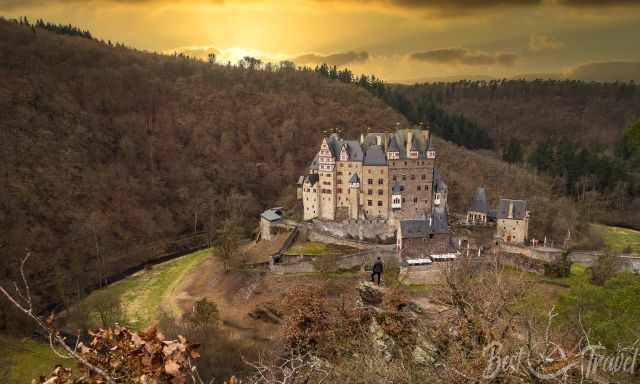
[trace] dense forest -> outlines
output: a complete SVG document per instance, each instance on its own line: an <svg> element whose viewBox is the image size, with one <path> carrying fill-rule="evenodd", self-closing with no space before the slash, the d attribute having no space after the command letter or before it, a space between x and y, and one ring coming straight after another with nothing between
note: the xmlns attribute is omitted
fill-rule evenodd
<svg viewBox="0 0 640 384"><path fill-rule="evenodd" d="M184 57L146 53L92 39L67 31L0 20L0 108L3 112L0 153L0 280L15 280L17 261L28 250L32 254L29 272L38 284L34 289L40 309L48 302L73 302L106 277L146 260L138 250L144 245L197 232L215 238L221 223L232 218L251 236L260 210L277 204L295 206L295 182L316 152L320 136L338 127L346 137L355 137L368 128L381 131L411 124L372 91L380 81L334 81L308 68L298 69L287 63L267 66L249 58L236 66L207 63ZM438 140L439 164L450 187L450 199L453 212L464 211L477 185L488 185L493 203L500 196L531 199L533 237L546 236L561 241L578 220L572 203L555 195L553 180L510 165L490 155L472 152L443 140ZM23 326L22 322L12 322L5 306L0 311L0 328Z"/></svg>
<svg viewBox="0 0 640 384"><path fill-rule="evenodd" d="M553 177L558 191L579 201L592 219L636 227L640 225L640 161L635 149L631 151L625 132L631 132L634 123L640 119L640 86L633 83L601 83L566 80L540 80L532 81L512 80L492 81L463 81L451 83L418 84L411 86L392 86L392 92L401 95L401 103L408 105L400 108L415 112L421 109L441 108L449 114L459 115L474 122L481 131L487 133L497 155L507 162L520 165Z"/></svg>

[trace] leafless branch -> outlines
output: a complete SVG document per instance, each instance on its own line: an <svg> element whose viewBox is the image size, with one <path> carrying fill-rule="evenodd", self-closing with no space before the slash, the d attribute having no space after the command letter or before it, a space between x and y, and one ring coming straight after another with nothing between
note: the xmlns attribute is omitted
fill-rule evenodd
<svg viewBox="0 0 640 384"><path fill-rule="evenodd" d="M75 350L68 346L64 338L54 329L47 324L39 317L33 313L32 298L31 299L29 284L24 271L25 265L31 254L28 250L26 256L21 260L20 272L23 282L25 291L24 298L24 303L20 303L18 299L8 292L4 287L0 285L0 292L18 309L30 318L35 321L37 325L49 335L50 345L54 353L59 356L65 358L73 358L89 370L102 377L109 384L116 384L115 380L110 377L105 371L89 362L85 359ZM53 347L54 341L69 355L67 356L62 354Z"/></svg>

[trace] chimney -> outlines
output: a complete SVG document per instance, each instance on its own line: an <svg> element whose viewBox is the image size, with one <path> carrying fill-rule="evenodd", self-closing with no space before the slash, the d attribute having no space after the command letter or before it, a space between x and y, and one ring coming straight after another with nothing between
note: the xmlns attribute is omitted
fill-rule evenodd
<svg viewBox="0 0 640 384"><path fill-rule="evenodd" d="M410 151L413 138L413 131L409 130L408 129L407 135L406 148L407 156L408 156Z"/></svg>
<svg viewBox="0 0 640 384"><path fill-rule="evenodd" d="M513 219L513 211L514 207L513 205L513 201L511 201L509 202L508 217L509 219Z"/></svg>

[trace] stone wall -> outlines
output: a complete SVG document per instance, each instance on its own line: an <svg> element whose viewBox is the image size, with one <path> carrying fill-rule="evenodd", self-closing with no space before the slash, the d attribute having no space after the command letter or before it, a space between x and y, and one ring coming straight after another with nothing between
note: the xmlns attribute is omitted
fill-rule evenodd
<svg viewBox="0 0 640 384"><path fill-rule="evenodd" d="M335 269L338 271L350 270L356 268L363 270L370 270L375 260L379 257L387 264L393 260L398 261L398 254L392 250L382 249L377 248L362 251L354 254L338 256L335 261ZM283 255L279 263L271 263L270 269L274 273L280 274L299 273L309 273L316 272L315 263L316 259L327 256L313 256L309 255L293 256L285 256Z"/></svg>
<svg viewBox="0 0 640 384"><path fill-rule="evenodd" d="M367 221L363 220L355 221L346 221L338 222L317 220L306 226L309 232L309 235L314 234L320 236L324 235L344 239L366 240L374 242L390 243L395 243L396 227L383 220L375 220Z"/></svg>
<svg viewBox="0 0 640 384"><path fill-rule="evenodd" d="M534 259L540 260L546 262L552 262L556 261L558 257L562 254L562 250L560 249L545 247L531 247L516 245L502 243L500 245L500 249L505 252L509 253L518 254Z"/></svg>

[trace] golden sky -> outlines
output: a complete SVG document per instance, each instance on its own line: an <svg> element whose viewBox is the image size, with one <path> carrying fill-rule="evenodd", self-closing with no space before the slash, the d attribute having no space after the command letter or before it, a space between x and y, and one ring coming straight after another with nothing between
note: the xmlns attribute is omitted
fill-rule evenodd
<svg viewBox="0 0 640 384"><path fill-rule="evenodd" d="M94 36L151 51L171 52L178 51L205 58L208 52L215 52L219 62L236 61L247 54L267 61L292 60L299 64L313 65L323 62L349 67L358 73L372 73L388 81L472 77L510 77L527 74L553 74L597 80L621 77L640 79L640 0L296 0L186 0L180 1L158 0L0 0L0 15L7 17L27 16L31 20L39 18L60 23L70 23L91 31Z"/></svg>

